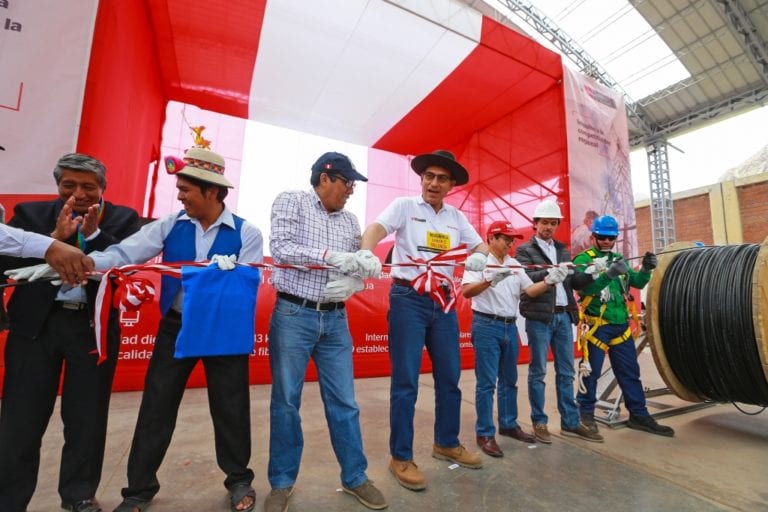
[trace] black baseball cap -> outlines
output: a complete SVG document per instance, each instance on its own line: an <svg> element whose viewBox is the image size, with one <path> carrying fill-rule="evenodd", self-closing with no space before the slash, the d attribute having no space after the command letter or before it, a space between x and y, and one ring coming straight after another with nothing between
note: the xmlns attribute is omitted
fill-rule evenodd
<svg viewBox="0 0 768 512"><path fill-rule="evenodd" d="M318 158L311 168L313 174L327 173L340 175L347 179L351 180L368 181L368 179L357 171L354 165L346 155L336 152L326 152Z"/></svg>

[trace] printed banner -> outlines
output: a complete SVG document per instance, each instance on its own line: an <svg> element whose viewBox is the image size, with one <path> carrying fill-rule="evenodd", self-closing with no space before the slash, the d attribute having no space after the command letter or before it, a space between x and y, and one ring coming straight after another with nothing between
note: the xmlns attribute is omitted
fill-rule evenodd
<svg viewBox="0 0 768 512"><path fill-rule="evenodd" d="M0 194L40 194L54 192L52 172L55 163L61 155L75 150L97 4L97 0L83 0L64 2L45 2L37 0L0 0L0 148Z"/></svg>
<svg viewBox="0 0 768 512"><path fill-rule="evenodd" d="M571 235L571 251L573 256L589 247L590 226L594 218L600 215L611 215L618 220L620 231L615 250L629 257L635 255L637 246L635 214L629 160L628 126L623 96L588 77L564 67L564 75L570 194L570 215L574 228Z"/></svg>

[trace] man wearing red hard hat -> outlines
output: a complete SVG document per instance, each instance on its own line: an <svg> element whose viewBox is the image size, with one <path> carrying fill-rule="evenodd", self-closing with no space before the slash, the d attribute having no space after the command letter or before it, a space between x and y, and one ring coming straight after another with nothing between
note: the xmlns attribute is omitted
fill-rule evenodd
<svg viewBox="0 0 768 512"><path fill-rule="evenodd" d="M499 434L533 442L533 436L524 432L517 422L517 364L519 351L516 321L518 306L521 295L536 297L546 292L549 287L563 281L568 276L568 268L557 266L549 269L544 280L534 283L517 261L508 255L515 240L524 238L506 221L496 221L491 224L487 232L486 241L490 249L487 266L482 272L465 270L462 285L462 295L472 299L472 342L475 352L475 370L476 380L475 403L477 416L476 425L476 442L482 451L491 457L503 457L503 452L496 442L493 415L494 392L497 393Z"/></svg>

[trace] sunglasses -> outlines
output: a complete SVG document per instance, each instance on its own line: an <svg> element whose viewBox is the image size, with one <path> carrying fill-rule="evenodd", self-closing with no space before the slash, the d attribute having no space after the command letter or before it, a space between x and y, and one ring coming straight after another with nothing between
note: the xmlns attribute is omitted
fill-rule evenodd
<svg viewBox="0 0 768 512"><path fill-rule="evenodd" d="M617 236L607 235L594 235L597 241L612 241L616 240Z"/></svg>
<svg viewBox="0 0 768 512"><path fill-rule="evenodd" d="M346 188L351 189L355 187L355 180L351 179L348 179L340 175L336 175L328 174L328 176L332 183L334 183L337 179L341 181L345 186Z"/></svg>

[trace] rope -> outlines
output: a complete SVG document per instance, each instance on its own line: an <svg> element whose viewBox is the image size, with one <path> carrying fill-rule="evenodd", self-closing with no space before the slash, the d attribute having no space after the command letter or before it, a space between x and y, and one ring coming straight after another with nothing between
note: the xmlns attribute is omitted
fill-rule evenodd
<svg viewBox="0 0 768 512"><path fill-rule="evenodd" d="M682 252L673 259L669 265L660 288L659 301L659 324L664 352L676 377L692 393L716 402L738 402L762 406L768 405L768 383L762 370L753 325L752 276L759 249L757 244L705 248Z"/></svg>

